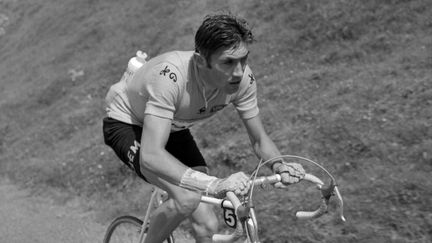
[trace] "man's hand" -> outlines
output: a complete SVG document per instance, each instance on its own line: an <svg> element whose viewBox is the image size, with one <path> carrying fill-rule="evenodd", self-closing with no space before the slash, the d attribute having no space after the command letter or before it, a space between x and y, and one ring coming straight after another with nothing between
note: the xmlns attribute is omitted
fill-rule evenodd
<svg viewBox="0 0 432 243"><path fill-rule="evenodd" d="M242 172L238 172L238 173L233 174L226 178L222 179L218 179L213 182L209 187L207 191L208 191L208 193L213 195L218 198L222 198L226 196L226 192L231 191L235 193L236 195L243 196L247 194L250 188L249 178L246 174Z"/></svg>
<svg viewBox="0 0 432 243"><path fill-rule="evenodd" d="M286 188L287 185L293 184L298 182L303 179L305 175L305 171L301 165L297 163L276 162L272 167L273 167L273 172L276 174L280 174L281 176L281 182L276 183L274 186L278 188Z"/></svg>

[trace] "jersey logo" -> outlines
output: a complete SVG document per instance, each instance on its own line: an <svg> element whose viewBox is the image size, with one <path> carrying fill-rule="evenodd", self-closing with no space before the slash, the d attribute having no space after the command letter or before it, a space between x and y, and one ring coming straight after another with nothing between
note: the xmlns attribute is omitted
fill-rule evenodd
<svg viewBox="0 0 432 243"><path fill-rule="evenodd" d="M248 75L250 79L250 84L254 84L253 83L255 80L255 78L253 74L250 74Z"/></svg>
<svg viewBox="0 0 432 243"><path fill-rule="evenodd" d="M160 73L160 75L166 76L168 73L168 77L174 82L178 81L177 80L177 76L176 73L172 72L171 71L168 67L167 65Z"/></svg>
<svg viewBox="0 0 432 243"><path fill-rule="evenodd" d="M202 114L202 113L206 112L207 108L205 107L203 107L199 109L198 114Z"/></svg>
<svg viewBox="0 0 432 243"><path fill-rule="evenodd" d="M228 105L224 104L221 104L223 105L216 105L211 108L210 112L213 113L223 109L223 108Z"/></svg>

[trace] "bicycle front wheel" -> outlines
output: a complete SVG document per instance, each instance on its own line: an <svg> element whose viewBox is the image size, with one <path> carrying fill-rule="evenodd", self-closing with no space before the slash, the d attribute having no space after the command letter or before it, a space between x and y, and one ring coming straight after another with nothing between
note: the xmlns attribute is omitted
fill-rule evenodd
<svg viewBox="0 0 432 243"><path fill-rule="evenodd" d="M143 243L139 242L143 223L143 221L133 216L122 216L117 218L109 225L104 238L104 243ZM170 243L174 243L174 240L171 234L164 242ZM147 227L143 233L146 234L147 231ZM145 240L145 234L143 238Z"/></svg>

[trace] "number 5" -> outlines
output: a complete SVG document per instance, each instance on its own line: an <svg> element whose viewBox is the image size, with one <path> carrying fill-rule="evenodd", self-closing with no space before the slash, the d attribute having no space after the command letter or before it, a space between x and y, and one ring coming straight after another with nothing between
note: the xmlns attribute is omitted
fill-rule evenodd
<svg viewBox="0 0 432 243"><path fill-rule="evenodd" d="M224 220L227 226L234 228L236 227L237 219L236 221L236 216L233 209L224 208Z"/></svg>

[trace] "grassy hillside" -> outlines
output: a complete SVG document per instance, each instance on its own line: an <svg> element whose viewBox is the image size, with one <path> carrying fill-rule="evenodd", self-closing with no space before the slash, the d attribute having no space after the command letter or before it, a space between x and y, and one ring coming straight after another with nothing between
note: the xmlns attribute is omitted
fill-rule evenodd
<svg viewBox="0 0 432 243"><path fill-rule="evenodd" d="M40 0L0 0L0 173L27 187L34 188L35 192L57 197L60 202L78 196L90 210L101 210L100 221L106 222L119 213L139 210L148 188L123 167L113 153L102 143L101 120L104 115L103 100L109 86L119 80L130 57L140 48L152 56L174 49L189 50L193 48L193 35L204 15L216 10L229 10L247 18L253 27L257 40L251 51L250 64L258 80L261 115L270 134L284 153L297 154L317 160L335 174L345 197L347 224L335 221L333 214L308 222L294 221L293 212L315 198L315 194L301 192L301 184L285 192L258 192L257 199L263 240L267 242L412 242L429 242L432 237L432 183L429 179L432 169L432 2L428 0L355 0L205 1L134 0L122 1L107 0L103 1L81 0L68 1ZM239 170L250 171L257 163L244 130L232 107L193 130L214 174L224 176Z"/></svg>

